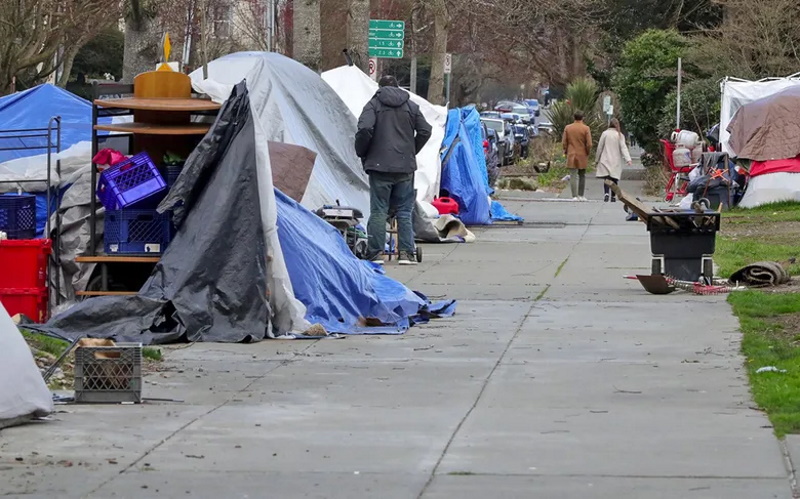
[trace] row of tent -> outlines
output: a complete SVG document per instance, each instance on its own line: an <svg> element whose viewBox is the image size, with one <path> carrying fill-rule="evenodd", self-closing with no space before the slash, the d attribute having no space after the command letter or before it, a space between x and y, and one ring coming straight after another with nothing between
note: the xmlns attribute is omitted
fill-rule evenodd
<svg viewBox="0 0 800 499"><path fill-rule="evenodd" d="M40 126L54 114L62 115L62 176L56 180L63 194L61 210L64 219L62 264L65 289L60 291L71 305L45 327L68 337L87 335L155 343L189 339L196 341L239 341L301 332L320 323L329 333L400 333L416 321L453 312L453 302L433 304L368 264L355 259L336 231L309 211L334 201L357 207L369 216L368 180L352 147L357 115L378 86L355 67L345 67L320 75L279 54L250 52L228 55L209 64L207 79L199 71L190 75L195 90L226 104L208 136L191 157L162 209L181 203L185 208L181 228L146 285L136 297L100 297L71 306L75 290L87 287L92 266L75 266L74 257L88 248L88 217L91 104L49 84L0 100L0 122L2 127L18 129ZM436 228L430 203L442 187L462 203L462 220L468 224L489 224L495 219L516 219L490 198L475 109L450 111L412 95L434 127L434 138L418 157L419 169L416 179L419 219ZM0 179L42 178L42 157L22 152L0 151ZM286 174L300 170L298 158L307 157L306 177ZM215 208L222 197L230 201L226 210ZM29 191L46 191L45 185L21 187ZM212 277L202 270L214 266L219 270ZM439 230L436 241L465 240L445 238ZM245 121L253 128L237 128Z"/></svg>
<svg viewBox="0 0 800 499"><path fill-rule="evenodd" d="M800 201L800 73L786 78L770 78L757 81L750 81L728 78L721 83L722 96L720 130L720 143L723 151L736 158L750 161L748 185L739 207L750 208L766 204L784 201Z"/></svg>
<svg viewBox="0 0 800 499"><path fill-rule="evenodd" d="M455 301L434 303L384 274L381 268L355 258L338 232L308 209L335 199L368 208L367 184L350 145L355 132L355 115L316 74L291 60L272 54L239 54L210 64L211 78L203 81L193 74L195 88L225 102L214 124L190 158L159 210L173 209L178 232L138 295L129 297L101 297L75 304L40 329L67 338L90 336L149 344L179 341L245 341L309 331L317 323L331 333L397 334L430 317L453 315ZM61 206L65 228L61 238L74 252L65 254L61 263L70 264L75 254L86 250L88 226L89 164L90 104L54 87L44 86L0 100L0 124L17 130L38 127L56 113L63 117L61 177L53 180L63 195ZM0 429L51 412L54 404L25 342L5 310L0 305ZM473 147L466 148L466 160L449 152L467 143L468 129L460 124L456 140L450 134L444 156L469 182L463 188L447 173L442 180L440 150L432 148L420 160L418 196L422 202L438 192L440 181L465 199L482 200L488 212L488 192ZM0 157L0 179L42 179L43 158L17 151L2 151ZM445 119L432 114L436 109L428 104L429 119L440 125L443 140ZM47 185L20 184L29 191L47 191ZM368 99L371 85L366 84L360 100ZM25 138L9 139L16 146Z"/></svg>

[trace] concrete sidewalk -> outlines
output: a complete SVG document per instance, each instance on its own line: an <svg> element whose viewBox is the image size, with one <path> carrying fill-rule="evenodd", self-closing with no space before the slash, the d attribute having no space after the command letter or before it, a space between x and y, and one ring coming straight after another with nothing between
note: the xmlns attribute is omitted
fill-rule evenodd
<svg viewBox="0 0 800 499"><path fill-rule="evenodd" d="M388 267L389 272L428 295L459 298L458 315L393 337L351 337L341 340L264 342L254 345L203 344L170 348L162 371L149 376L145 395L185 401L134 406L64 406L54 422L4 430L0 435L0 495L30 497L143 498L147 497L482 498L790 498L792 490L782 450L763 413L753 410L740 354L738 327L723 297L651 296L621 275L649 269L649 243L643 224L625 222L621 204L555 202L507 201L508 210L526 216L525 226L480 228L476 244L425 246L425 263L415 268ZM590 196L598 200L599 183L591 179Z"/></svg>

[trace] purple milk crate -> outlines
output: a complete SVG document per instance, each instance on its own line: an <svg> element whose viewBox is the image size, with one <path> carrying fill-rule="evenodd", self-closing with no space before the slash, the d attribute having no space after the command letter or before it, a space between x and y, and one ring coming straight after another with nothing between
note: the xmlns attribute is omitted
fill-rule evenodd
<svg viewBox="0 0 800 499"><path fill-rule="evenodd" d="M156 166L146 152L142 152L126 160L116 164L101 173L97 191L97 195L106 210L115 210L132 207L159 194L164 194L168 186Z"/></svg>
<svg viewBox="0 0 800 499"><path fill-rule="evenodd" d="M5 232L8 238L13 240L32 239L36 238L36 196L31 194L5 194L0 196L0 231Z"/></svg>
<svg viewBox="0 0 800 499"><path fill-rule="evenodd" d="M160 254L164 252L171 239L171 217L170 213L159 214L156 210L134 209L127 209L123 210L106 210L104 226L104 248L106 254L126 254L130 255L145 254Z"/></svg>

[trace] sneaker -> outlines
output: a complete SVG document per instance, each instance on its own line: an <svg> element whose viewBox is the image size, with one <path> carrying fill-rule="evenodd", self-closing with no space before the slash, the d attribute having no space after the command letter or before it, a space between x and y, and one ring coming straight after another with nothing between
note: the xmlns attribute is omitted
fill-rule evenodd
<svg viewBox="0 0 800 499"><path fill-rule="evenodd" d="M579 199L580 201L584 202L588 202L588 199L584 196L580 196Z"/></svg>
<svg viewBox="0 0 800 499"><path fill-rule="evenodd" d="M414 253L405 252L401 252L399 256L398 263L400 265L416 265L417 263L416 258Z"/></svg>
<svg viewBox="0 0 800 499"><path fill-rule="evenodd" d="M617 202L617 198L612 196L611 199L612 204L613 202Z"/></svg>
<svg viewBox="0 0 800 499"><path fill-rule="evenodd" d="M573 197L572 200L573 201L578 201L582 200L580 198L576 196L577 197Z"/></svg>
<svg viewBox="0 0 800 499"><path fill-rule="evenodd" d="M604 202L609 202L610 198L610 195L609 194L605 194L604 197Z"/></svg>

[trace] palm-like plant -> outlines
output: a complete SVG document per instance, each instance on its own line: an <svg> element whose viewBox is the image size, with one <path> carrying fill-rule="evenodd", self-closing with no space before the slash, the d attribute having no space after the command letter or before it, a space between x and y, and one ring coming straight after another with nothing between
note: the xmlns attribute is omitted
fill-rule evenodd
<svg viewBox="0 0 800 499"><path fill-rule="evenodd" d="M583 112L586 125L592 130L593 139L597 140L605 127L605 121L599 107L599 97L600 93L598 85L591 78L579 78L568 85L565 94L565 99L557 102L550 108L550 117L557 134L561 136L566 126L573 122L573 116L578 111Z"/></svg>

